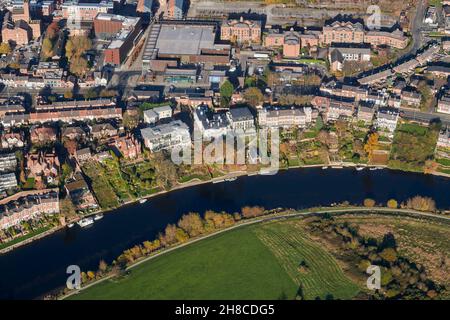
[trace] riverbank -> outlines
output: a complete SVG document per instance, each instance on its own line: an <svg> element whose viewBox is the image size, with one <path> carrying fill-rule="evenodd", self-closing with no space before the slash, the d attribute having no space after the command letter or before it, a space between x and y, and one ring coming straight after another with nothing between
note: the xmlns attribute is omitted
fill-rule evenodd
<svg viewBox="0 0 450 320"><path fill-rule="evenodd" d="M230 227L190 239L187 242L162 249L142 258L137 260L126 268L125 271L129 271L146 262L166 254L223 233L247 226L263 222L311 216L325 214L338 215L345 214L364 215L373 214L377 215L400 216L418 217L430 219L435 219L442 221L450 222L450 217L436 214L407 209L392 209L385 207L368 208L364 207L322 207L318 208L313 208L300 211L285 210L281 212L278 212L259 217L241 221ZM87 284L79 290L75 290L58 298L59 299L66 299L83 291L91 287L101 283L116 276L115 274L111 274Z"/></svg>
<svg viewBox="0 0 450 320"><path fill-rule="evenodd" d="M9 276L0 283L0 299L34 299L64 285L67 279L66 268L70 265L79 265L82 270L98 270L100 259L110 264L126 250L149 239L156 239L159 233L164 231L168 224L176 224L186 213L195 212L203 216L209 209L215 212L240 213L244 207L262 206L268 211L279 208L291 208L298 210L315 207L346 203L360 206L365 198L375 199L376 205L385 205L391 199L396 199L398 203L403 203L417 195L434 198L438 209L450 209L450 199L446 191L450 185L450 180L434 176L388 170L360 171L351 168L323 170L319 167L300 170L280 171L277 175L269 176L256 175L248 177L244 176L227 183L204 184L169 192L151 199L144 204L132 204L115 210L113 215L106 214L103 219L97 221L90 227L82 228L76 225L72 228L64 228L48 236L11 251L0 256L0 272Z"/></svg>
<svg viewBox="0 0 450 320"><path fill-rule="evenodd" d="M70 223L76 223L81 219L99 214L107 214L130 205L138 204L143 199L149 200L149 199L175 191L202 185L212 183L226 183L228 179L232 179L247 176L255 176L261 174L259 170L254 172L240 171L231 172L225 175L207 180L201 180L196 178L184 183L180 183L171 189L169 190L164 190L131 200L132 201L127 201L116 207L108 209L101 209L65 222L67 224L56 227L20 242L5 247L0 250L0 255L50 235L63 229ZM363 168L363 170L372 170L370 168L388 170L394 170L383 166L378 165L374 166L363 164L358 164L346 162L342 163L333 163L328 165L318 164L280 168L279 171L283 171L303 169L314 168L323 168L325 172L328 169L357 168ZM450 175L446 174L436 174L436 176L441 176L446 178L450 178ZM409 173L406 171L399 171L402 172Z"/></svg>

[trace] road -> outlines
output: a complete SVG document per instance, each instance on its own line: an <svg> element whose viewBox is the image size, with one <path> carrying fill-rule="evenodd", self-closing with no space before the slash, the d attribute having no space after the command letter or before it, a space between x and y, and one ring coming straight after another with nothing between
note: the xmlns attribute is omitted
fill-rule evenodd
<svg viewBox="0 0 450 320"><path fill-rule="evenodd" d="M412 22L411 28L412 40L412 44L410 50L404 55L414 54L416 53L418 49L422 47L423 43L423 37L422 33L423 25L423 18L425 14L426 7L424 3L424 0L419 0L417 4L416 12L414 18Z"/></svg>
<svg viewBox="0 0 450 320"><path fill-rule="evenodd" d="M450 116L449 114L445 114L433 112L424 112L409 108L400 108L400 109L403 113L402 118L409 119L407 120L421 121L428 122L434 119L440 119L443 124L446 125L450 125Z"/></svg>

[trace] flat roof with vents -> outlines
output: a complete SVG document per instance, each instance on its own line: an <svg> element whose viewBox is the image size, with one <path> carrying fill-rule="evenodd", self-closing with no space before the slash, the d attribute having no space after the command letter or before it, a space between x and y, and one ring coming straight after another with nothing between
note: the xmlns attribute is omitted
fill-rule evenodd
<svg viewBox="0 0 450 320"><path fill-rule="evenodd" d="M215 27L212 25L170 24L163 24L160 29L158 38L156 42L156 46L159 54L174 55L196 55L201 53L201 49L214 49L215 31Z"/></svg>

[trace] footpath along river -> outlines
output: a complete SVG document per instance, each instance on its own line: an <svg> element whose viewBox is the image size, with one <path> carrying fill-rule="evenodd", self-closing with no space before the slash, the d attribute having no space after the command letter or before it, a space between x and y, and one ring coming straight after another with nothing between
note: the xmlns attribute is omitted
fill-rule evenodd
<svg viewBox="0 0 450 320"><path fill-rule="evenodd" d="M243 176L234 181L213 184L209 183L177 190L151 198L145 203L125 206L105 215L103 219L86 228L81 228L77 225L70 229L65 229L0 256L0 299L34 299L66 283L66 267L74 264L80 266L82 270L96 270L101 259L109 263L124 250L145 240L153 239L167 224L176 222L184 213L193 212L203 213L207 210L224 211L232 213L247 205L258 205L270 209L281 207L299 209L347 201L353 204L361 204L364 198L369 197L384 203L392 197L400 202L418 194L434 198L439 209L450 209L450 178L388 170L369 170L357 171L353 168L335 169L308 168L284 171L272 176Z"/></svg>

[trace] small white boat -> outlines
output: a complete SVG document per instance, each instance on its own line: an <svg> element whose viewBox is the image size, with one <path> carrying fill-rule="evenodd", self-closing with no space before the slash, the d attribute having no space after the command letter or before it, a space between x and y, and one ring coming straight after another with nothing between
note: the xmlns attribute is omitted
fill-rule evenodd
<svg viewBox="0 0 450 320"><path fill-rule="evenodd" d="M140 199L139 202L139 203L143 204L143 203L147 202L147 200L145 197L144 199Z"/></svg>
<svg viewBox="0 0 450 320"><path fill-rule="evenodd" d="M365 168L363 167L356 167L357 172L358 171L361 171Z"/></svg>
<svg viewBox="0 0 450 320"><path fill-rule="evenodd" d="M322 169L323 170L328 169L328 167L327 166L323 166Z"/></svg>
<svg viewBox="0 0 450 320"><path fill-rule="evenodd" d="M233 178L228 178L224 180L228 182L229 182L237 180L237 177L231 177Z"/></svg>
<svg viewBox="0 0 450 320"><path fill-rule="evenodd" d="M81 227L85 227L93 224L94 223L94 219L92 217L88 217L83 219L82 218L79 222L78 220L78 225Z"/></svg>
<svg viewBox="0 0 450 320"><path fill-rule="evenodd" d="M333 169L341 169L344 167L342 166L332 166Z"/></svg>
<svg viewBox="0 0 450 320"><path fill-rule="evenodd" d="M222 180L215 180L214 179L213 184L220 183L221 183L225 181L225 179L220 179Z"/></svg>
<svg viewBox="0 0 450 320"><path fill-rule="evenodd" d="M69 227L67 228L71 228L76 224L73 223L71 223L67 225Z"/></svg>
<svg viewBox="0 0 450 320"><path fill-rule="evenodd" d="M99 220L103 218L103 214L97 214L94 216L94 220Z"/></svg>
<svg viewBox="0 0 450 320"><path fill-rule="evenodd" d="M371 167L369 170L373 171L378 169L375 167Z"/></svg>

